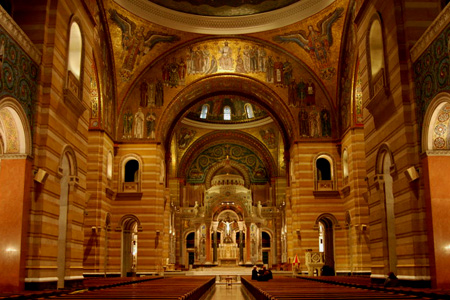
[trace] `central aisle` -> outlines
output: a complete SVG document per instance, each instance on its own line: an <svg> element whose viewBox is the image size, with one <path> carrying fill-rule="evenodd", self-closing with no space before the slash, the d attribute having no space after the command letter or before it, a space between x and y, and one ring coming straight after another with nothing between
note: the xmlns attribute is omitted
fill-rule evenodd
<svg viewBox="0 0 450 300"><path fill-rule="evenodd" d="M242 293L240 284L234 284L230 287L222 284L215 284L215 288L213 288L211 292L206 296L205 300L247 300L248 298Z"/></svg>

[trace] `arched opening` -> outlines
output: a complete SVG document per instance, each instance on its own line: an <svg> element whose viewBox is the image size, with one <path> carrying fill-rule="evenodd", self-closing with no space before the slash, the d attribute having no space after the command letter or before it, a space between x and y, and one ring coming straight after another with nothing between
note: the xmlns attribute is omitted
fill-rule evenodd
<svg viewBox="0 0 450 300"><path fill-rule="evenodd" d="M385 218L385 237L387 248L388 265L388 269L386 273L391 272L397 273L397 263L396 240L395 211L395 201L393 191L393 179L391 174L391 170L393 163L390 153L386 150L381 153L382 172L384 181L384 196Z"/></svg>
<svg viewBox="0 0 450 300"><path fill-rule="evenodd" d="M72 73L79 82L80 78L81 72L82 66L81 68L82 58L82 49L83 47L81 30L77 22L73 22L71 25L69 39L68 67L68 71Z"/></svg>
<svg viewBox="0 0 450 300"><path fill-rule="evenodd" d="M71 148L67 148L67 151L64 152L60 163L59 172L61 177L60 182L59 216L58 221L58 241L57 264L57 288L62 290L65 286L65 284L67 253L67 247L68 215L70 188L69 182L75 171L75 162L73 153Z"/></svg>
<svg viewBox="0 0 450 300"><path fill-rule="evenodd" d="M331 180L331 166L328 160L324 158L320 158L316 160L317 179L320 180Z"/></svg>
<svg viewBox="0 0 450 300"><path fill-rule="evenodd" d="M122 191L129 193L135 192L140 192L140 162L133 156L129 156L123 160L121 164L122 172Z"/></svg>
<svg viewBox="0 0 450 300"><path fill-rule="evenodd" d="M248 119L254 118L254 114L252 105L250 103L246 103L248 104L245 104L245 108L246 114Z"/></svg>
<svg viewBox="0 0 450 300"><path fill-rule="evenodd" d="M137 275L136 274L138 258L138 224L136 218L128 218L123 222L122 235L122 276L126 276L128 277Z"/></svg>
<svg viewBox="0 0 450 300"><path fill-rule="evenodd" d="M334 267L335 269L334 248L334 230L333 221L328 218L324 217L319 220L318 224L319 234L319 252L324 252L324 262L325 264L321 275L335 275Z"/></svg>
<svg viewBox="0 0 450 300"><path fill-rule="evenodd" d="M378 74L384 67L384 57L382 28L379 20L377 19L373 21L371 26L369 35L370 57L370 62L372 78L375 78Z"/></svg>
<svg viewBox="0 0 450 300"><path fill-rule="evenodd" d="M135 182L138 180L138 176L139 164L137 160L129 160L125 165L125 176L124 181L127 182Z"/></svg>
<svg viewBox="0 0 450 300"><path fill-rule="evenodd" d="M107 165L106 172L107 178L110 182L112 180L113 172L113 157L111 152L109 151L107 155Z"/></svg>
<svg viewBox="0 0 450 300"><path fill-rule="evenodd" d="M348 153L347 149L344 149L342 157L343 175L343 180L345 186L348 182L349 172L348 157Z"/></svg>
<svg viewBox="0 0 450 300"><path fill-rule="evenodd" d="M320 191L329 191L334 190L335 186L334 182L333 167L333 162L331 158L327 155L321 155L316 158L315 163L315 190Z"/></svg>
<svg viewBox="0 0 450 300"><path fill-rule="evenodd" d="M201 119L206 119L208 114L209 106L206 104L205 103L202 107L202 108L200 116Z"/></svg>
<svg viewBox="0 0 450 300"><path fill-rule="evenodd" d="M231 108L229 106L225 106L224 108L223 115L223 119L226 120L231 120Z"/></svg>

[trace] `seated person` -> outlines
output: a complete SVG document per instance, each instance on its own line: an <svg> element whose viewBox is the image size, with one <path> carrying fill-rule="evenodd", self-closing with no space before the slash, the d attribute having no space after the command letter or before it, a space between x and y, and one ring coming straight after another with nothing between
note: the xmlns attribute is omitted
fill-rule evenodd
<svg viewBox="0 0 450 300"><path fill-rule="evenodd" d="M393 272L389 272L385 282L384 285L384 287L393 287L398 285L398 279L394 273Z"/></svg>
<svg viewBox="0 0 450 300"><path fill-rule="evenodd" d="M254 266L252 270L252 275L251 279L253 280L257 280L258 276L258 271L256 266Z"/></svg>

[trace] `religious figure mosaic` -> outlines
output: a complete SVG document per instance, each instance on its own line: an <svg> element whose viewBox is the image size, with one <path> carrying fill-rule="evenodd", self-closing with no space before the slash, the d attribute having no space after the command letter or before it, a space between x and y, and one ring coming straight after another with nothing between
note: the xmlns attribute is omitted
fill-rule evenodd
<svg viewBox="0 0 450 300"><path fill-rule="evenodd" d="M145 28L142 26L138 28L135 22L134 22L127 17L119 13L114 8L109 10L111 20L122 30L122 52L120 56L122 65L120 73L122 81L129 81L132 75L135 65L138 65L142 56L146 55L156 44L163 42L173 42L179 40L179 37L174 35L169 35L159 32L150 31L145 32Z"/></svg>
<svg viewBox="0 0 450 300"><path fill-rule="evenodd" d="M308 25L308 32L301 30L280 35L274 36L273 40L280 43L288 43L292 42L298 45L309 54L311 58L316 64L317 69L320 70L321 78L327 80L331 80L334 76L336 72L335 68L330 64L330 60L329 58L331 54L330 48L333 44L332 26L341 18L345 8L340 7L336 8L333 12L326 16L316 24L316 28L312 25Z"/></svg>

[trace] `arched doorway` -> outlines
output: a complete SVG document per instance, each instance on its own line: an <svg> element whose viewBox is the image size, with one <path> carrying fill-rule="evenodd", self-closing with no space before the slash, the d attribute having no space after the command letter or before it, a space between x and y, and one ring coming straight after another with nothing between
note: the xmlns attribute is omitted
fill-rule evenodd
<svg viewBox="0 0 450 300"><path fill-rule="evenodd" d="M134 216L128 216L125 218L123 218L122 227L122 259L121 276L135 276L136 274L138 263L138 232L140 229L139 220Z"/></svg>
<svg viewBox="0 0 450 300"><path fill-rule="evenodd" d="M337 226L337 219L332 215L327 213L321 215L316 221L315 227L318 231L318 240L319 252L323 253L324 261L324 266L322 275L335 275L335 233L334 231Z"/></svg>

